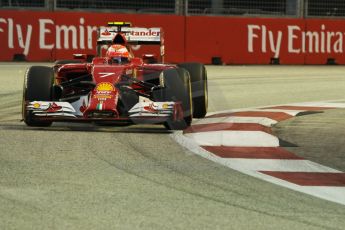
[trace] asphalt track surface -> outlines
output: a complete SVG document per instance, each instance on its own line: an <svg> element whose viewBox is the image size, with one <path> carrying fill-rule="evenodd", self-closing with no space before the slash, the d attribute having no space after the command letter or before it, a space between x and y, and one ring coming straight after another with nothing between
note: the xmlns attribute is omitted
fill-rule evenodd
<svg viewBox="0 0 345 230"><path fill-rule="evenodd" d="M344 145L345 131L345 110L340 109L338 110L327 110L322 113L305 116L299 116L289 120L281 122L274 127L274 132L281 138L291 143L293 143L297 146L285 148L295 153L300 156L323 165L345 172L345 149Z"/></svg>
<svg viewBox="0 0 345 230"><path fill-rule="evenodd" d="M20 120L23 75L28 64L0 63L0 229L344 229L345 206L323 200L262 181L214 163L195 155L174 142L170 132L159 126L99 127L87 124L57 123L48 128L28 128ZM311 101L338 100L345 98L345 66L232 66L220 67L208 66L210 111L214 111ZM298 145L292 151L312 160L344 171L344 152L343 137L345 125L343 110L331 110L324 113L295 118L278 124L274 131L282 138Z"/></svg>

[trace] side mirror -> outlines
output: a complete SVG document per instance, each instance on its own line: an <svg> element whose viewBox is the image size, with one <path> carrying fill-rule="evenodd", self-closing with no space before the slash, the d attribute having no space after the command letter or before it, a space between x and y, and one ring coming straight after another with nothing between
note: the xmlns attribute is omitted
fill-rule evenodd
<svg viewBox="0 0 345 230"><path fill-rule="evenodd" d="M142 58L144 62L145 63L149 64L158 63L158 60L156 55L154 54L144 54L142 57Z"/></svg>
<svg viewBox="0 0 345 230"><path fill-rule="evenodd" d="M85 54L73 54L73 58L79 60L86 60L87 59L87 55Z"/></svg>
<svg viewBox="0 0 345 230"><path fill-rule="evenodd" d="M73 59L78 60L82 60L82 61L91 63L94 57L95 57L94 55L82 54L73 54Z"/></svg>

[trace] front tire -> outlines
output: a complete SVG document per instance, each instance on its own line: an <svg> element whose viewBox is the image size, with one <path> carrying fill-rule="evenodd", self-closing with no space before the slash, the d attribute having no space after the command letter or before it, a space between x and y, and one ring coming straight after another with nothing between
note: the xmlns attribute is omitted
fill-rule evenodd
<svg viewBox="0 0 345 230"><path fill-rule="evenodd" d="M35 120L33 116L31 111L26 110L27 102L32 101L52 101L52 88L54 77L54 72L51 67L41 66L33 66L28 68L24 77L23 95L22 110L22 116L25 123L29 126L49 126L53 123L50 121L45 121Z"/></svg>
<svg viewBox="0 0 345 230"><path fill-rule="evenodd" d="M206 69L204 65L200 63L183 63L178 65L180 67L185 69L189 72L191 80L192 93L193 99L193 117L196 118L203 118L206 116L208 105L208 95L207 74Z"/></svg>
<svg viewBox="0 0 345 230"><path fill-rule="evenodd" d="M164 70L160 80L164 88L162 93L163 97L159 99L162 101L178 101L182 103L183 119L177 120L170 119L164 123L165 127L170 130L182 130L186 128L191 125L192 119L193 110L192 103L192 95L190 79L189 73L185 70L181 68L173 69Z"/></svg>

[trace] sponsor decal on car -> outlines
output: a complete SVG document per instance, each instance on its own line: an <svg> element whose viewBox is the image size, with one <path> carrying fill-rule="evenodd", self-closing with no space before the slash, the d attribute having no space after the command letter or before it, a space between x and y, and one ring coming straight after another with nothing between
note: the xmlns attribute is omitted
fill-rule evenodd
<svg viewBox="0 0 345 230"><path fill-rule="evenodd" d="M103 83L99 83L96 87L96 91L103 91L101 92L105 91L109 92L110 91L114 91L115 89L115 87L113 86L114 85L108 82L101 82Z"/></svg>
<svg viewBox="0 0 345 230"><path fill-rule="evenodd" d="M161 110L165 110L169 109L169 105L170 104L166 103L161 104L156 102L153 102L148 105L143 107L145 111L152 113L159 113L163 111Z"/></svg>
<svg viewBox="0 0 345 230"><path fill-rule="evenodd" d="M115 88L114 85L108 82L103 82L101 83L100 83L96 86L95 91L94 98L97 98L99 100L104 100L109 99L114 97Z"/></svg>
<svg viewBox="0 0 345 230"><path fill-rule="evenodd" d="M98 94L94 96L96 98L100 100L104 100L109 99L113 97L112 95L100 95Z"/></svg>
<svg viewBox="0 0 345 230"><path fill-rule="evenodd" d="M99 101L101 102L97 104L96 109L98 110L102 110L103 108L103 101Z"/></svg>
<svg viewBox="0 0 345 230"><path fill-rule="evenodd" d="M39 109L41 106L41 104L39 103L34 103L33 106L34 109Z"/></svg>
<svg viewBox="0 0 345 230"><path fill-rule="evenodd" d="M126 71L126 75L128 75L133 74L133 70L131 69L127 69Z"/></svg>
<svg viewBox="0 0 345 230"><path fill-rule="evenodd" d="M53 103L50 103L49 108L48 106L47 112L56 112L62 110L62 106L57 105L54 101Z"/></svg>
<svg viewBox="0 0 345 230"><path fill-rule="evenodd" d="M84 98L82 104L79 108L79 110L82 114L86 109L87 107L86 104L85 99Z"/></svg>
<svg viewBox="0 0 345 230"><path fill-rule="evenodd" d="M100 77L99 75L100 78L108 77L114 74L113 72L103 72L99 73Z"/></svg>
<svg viewBox="0 0 345 230"><path fill-rule="evenodd" d="M152 113L158 113L157 107L154 103L150 103L148 106L144 106L144 110L145 110Z"/></svg>
<svg viewBox="0 0 345 230"><path fill-rule="evenodd" d="M71 104L67 102L61 102L41 101L34 101L29 103L27 106L27 110L33 111L32 112L34 116L50 116L71 117L75 117L75 110Z"/></svg>
<svg viewBox="0 0 345 230"><path fill-rule="evenodd" d="M108 36L112 35L106 28L105 31L100 34L104 36Z"/></svg>
<svg viewBox="0 0 345 230"><path fill-rule="evenodd" d="M151 116L158 117L166 117L171 116L174 110L175 102L160 102L144 101L142 98L140 101L129 110L129 113L130 117L147 117Z"/></svg>

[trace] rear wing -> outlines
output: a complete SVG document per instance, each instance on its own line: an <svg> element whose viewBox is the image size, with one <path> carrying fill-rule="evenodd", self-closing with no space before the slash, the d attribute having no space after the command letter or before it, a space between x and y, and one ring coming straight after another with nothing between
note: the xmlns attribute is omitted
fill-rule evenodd
<svg viewBox="0 0 345 230"><path fill-rule="evenodd" d="M97 43L100 44L111 44L115 36L119 33L125 36L126 39L128 44L135 45L146 45L144 44L153 45L163 45L163 33L161 28L153 28L131 27L123 27L119 29L119 27L113 27L100 27L98 33L98 38Z"/></svg>
<svg viewBox="0 0 345 230"><path fill-rule="evenodd" d="M161 61L164 62L165 49L164 48L164 34L162 28L156 27L152 28L136 27L131 27L131 23L127 22L109 22L107 27L102 27L98 28L97 51L99 57L101 53L101 46L106 45L114 44L115 38L120 36L125 38L127 45L159 45L160 49Z"/></svg>

